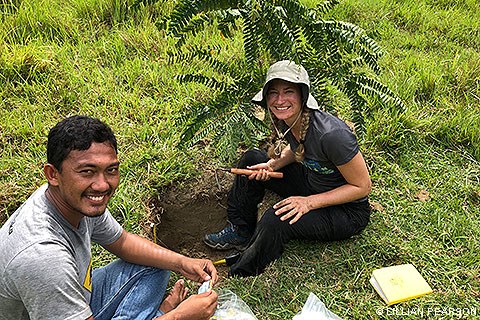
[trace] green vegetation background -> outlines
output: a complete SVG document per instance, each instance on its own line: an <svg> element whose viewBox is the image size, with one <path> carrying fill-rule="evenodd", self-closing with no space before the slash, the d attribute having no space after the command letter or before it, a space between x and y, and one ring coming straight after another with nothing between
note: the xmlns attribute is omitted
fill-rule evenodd
<svg viewBox="0 0 480 320"><path fill-rule="evenodd" d="M404 100L407 109L401 114L381 109L368 119L366 137L360 141L373 178L372 204L375 208L370 225L363 234L348 241L322 244L299 242L292 243L283 257L259 277L244 279L227 279L222 287L231 289L247 302L259 319L291 319L302 307L310 292L315 293L333 312L346 319L419 319L419 315L407 315L419 309L425 319L480 318L480 120L480 4L475 0L395 0L345 0L331 14L331 18L351 22L365 29L386 51L381 63L384 71L380 79ZM135 11L120 0L89 0L67 1L41 0L17 1L1 1L0 53L0 224L44 181L42 172L47 131L62 118L75 114L86 114L100 118L112 126L118 137L123 179L110 208L126 228L140 233L148 212L147 200L170 184L183 182L201 173L201 163L212 162L208 148L182 152L174 148L181 131L175 121L185 106L195 101L206 100L215 93L201 85L181 85L174 77L197 67L167 62L167 51L173 48L173 40L155 26L173 7L173 2L162 1ZM372 269L401 263L413 263L434 289L435 293L400 305L387 309L368 282ZM193 39L193 43L226 43L217 31L212 30ZM242 55L239 38L224 55ZM96 261L97 265L107 262L111 257L100 253Z"/></svg>

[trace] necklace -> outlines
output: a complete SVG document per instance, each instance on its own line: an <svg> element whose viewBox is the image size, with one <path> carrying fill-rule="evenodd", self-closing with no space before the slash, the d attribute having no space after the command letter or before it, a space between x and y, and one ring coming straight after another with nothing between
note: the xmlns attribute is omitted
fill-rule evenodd
<svg viewBox="0 0 480 320"><path fill-rule="evenodd" d="M286 139L285 141L285 137L291 130L296 124L300 117L302 113L300 111L292 125L290 126L287 125L288 129L283 133L279 131L275 124L271 115L271 111L269 110L268 114L278 137L278 139L276 139L274 148L273 150L276 157L280 156L283 149L288 145ZM284 120L285 124L287 123Z"/></svg>

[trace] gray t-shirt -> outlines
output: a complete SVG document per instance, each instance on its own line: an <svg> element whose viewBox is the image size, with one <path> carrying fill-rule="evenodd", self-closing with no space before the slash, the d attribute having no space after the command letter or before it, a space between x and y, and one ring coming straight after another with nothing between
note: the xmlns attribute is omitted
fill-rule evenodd
<svg viewBox="0 0 480 320"><path fill-rule="evenodd" d="M91 293L91 241L104 245L111 244L119 238L123 229L107 210L104 214L98 217L83 217L77 230L70 224L47 199L45 193L48 185L44 185L31 195L29 199L18 208L0 230L0 320L35 319L85 319L92 315L89 305Z"/></svg>
<svg viewBox="0 0 480 320"><path fill-rule="evenodd" d="M306 134L304 143L305 157L301 164L308 168L306 178L312 191L320 193L325 192L346 184L346 181L339 171L337 167L350 161L359 151L359 147L355 136L351 129L340 119L326 112L318 110L315 110L310 112L310 123ZM297 150L299 143L290 131L286 137L293 151Z"/></svg>

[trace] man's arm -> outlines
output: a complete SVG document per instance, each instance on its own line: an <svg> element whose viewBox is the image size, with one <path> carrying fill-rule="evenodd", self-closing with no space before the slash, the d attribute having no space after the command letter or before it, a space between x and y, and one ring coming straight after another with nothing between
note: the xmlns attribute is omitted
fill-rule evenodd
<svg viewBox="0 0 480 320"><path fill-rule="evenodd" d="M127 262L169 270L179 273L191 280L202 282L212 279L215 284L218 278L217 272L211 261L206 259L196 259L190 258L160 246L146 239L128 232L124 230L120 238L111 244L105 246L106 249Z"/></svg>

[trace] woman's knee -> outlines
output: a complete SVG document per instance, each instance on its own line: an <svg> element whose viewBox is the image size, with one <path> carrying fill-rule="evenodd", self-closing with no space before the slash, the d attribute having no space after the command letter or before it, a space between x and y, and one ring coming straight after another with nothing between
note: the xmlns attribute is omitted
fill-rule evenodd
<svg viewBox="0 0 480 320"><path fill-rule="evenodd" d="M275 214L276 209L270 208L265 211L260 220L257 224L257 228L258 228L267 232L271 234L278 233L283 233L284 231L283 229L288 226L288 222L282 221L281 222L280 217Z"/></svg>
<svg viewBox="0 0 480 320"><path fill-rule="evenodd" d="M238 167L243 168L260 163L266 162L269 159L267 155L264 151L257 149L253 149L245 152L242 156L240 160L239 159Z"/></svg>

